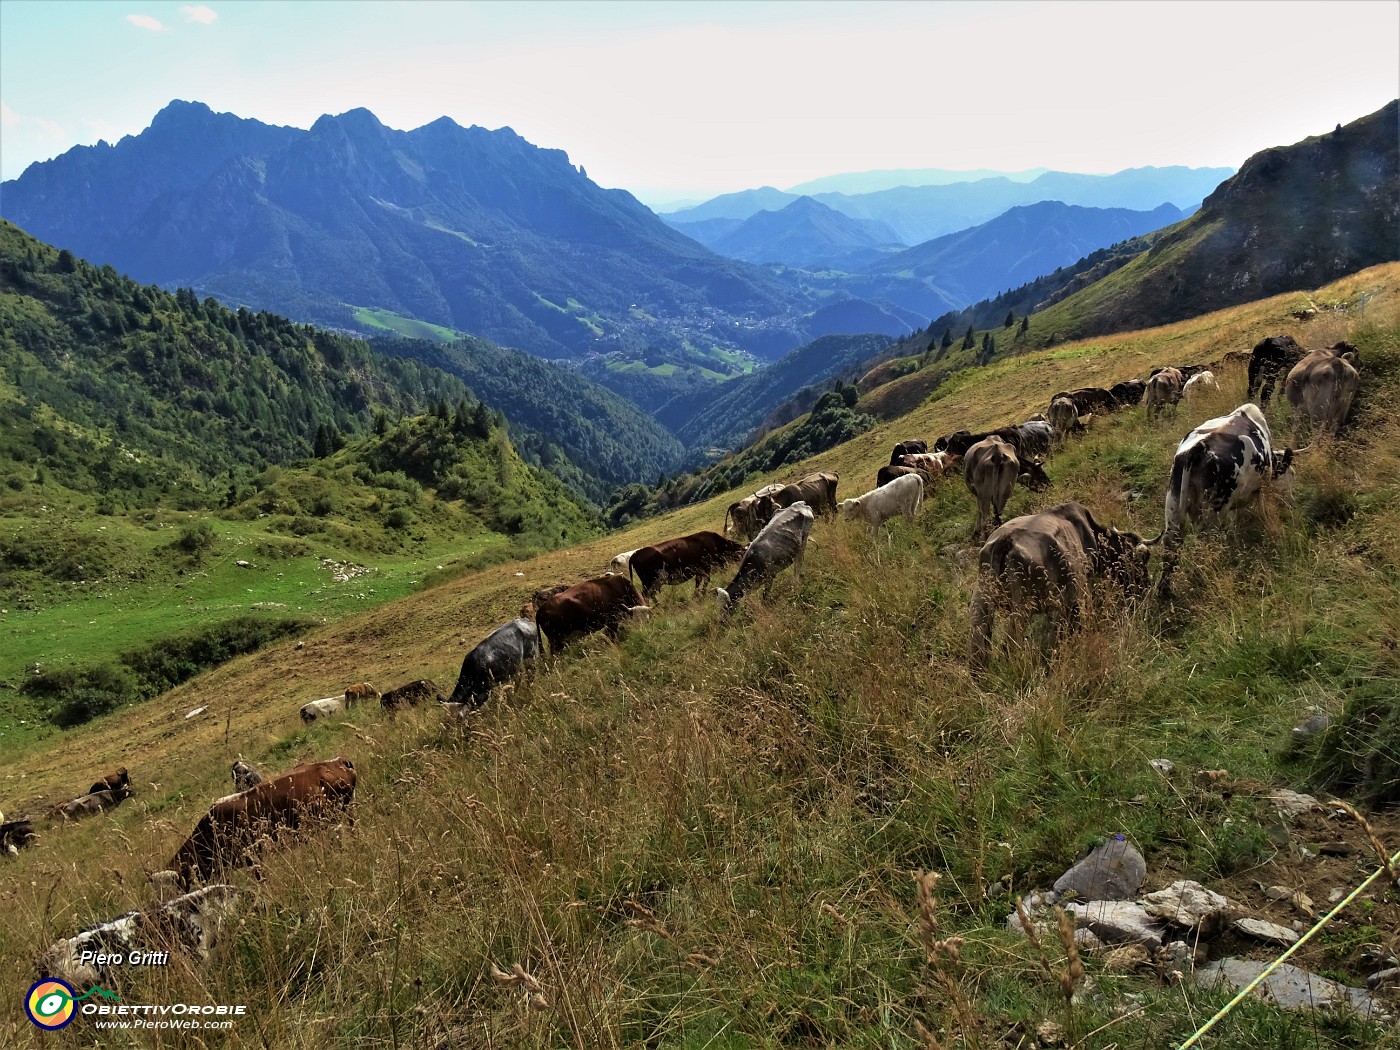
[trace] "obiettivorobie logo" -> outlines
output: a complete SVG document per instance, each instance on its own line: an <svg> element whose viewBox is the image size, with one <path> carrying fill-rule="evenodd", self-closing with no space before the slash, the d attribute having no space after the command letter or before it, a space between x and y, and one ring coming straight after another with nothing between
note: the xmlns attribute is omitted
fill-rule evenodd
<svg viewBox="0 0 1400 1050"><path fill-rule="evenodd" d="M57 1030L69 1025L76 1014L76 1003L91 997L120 1002L120 997L115 993L94 985L80 995L67 982L53 978L46 978L35 983L30 989L25 1002L26 1013L32 1023L44 1030Z"/></svg>

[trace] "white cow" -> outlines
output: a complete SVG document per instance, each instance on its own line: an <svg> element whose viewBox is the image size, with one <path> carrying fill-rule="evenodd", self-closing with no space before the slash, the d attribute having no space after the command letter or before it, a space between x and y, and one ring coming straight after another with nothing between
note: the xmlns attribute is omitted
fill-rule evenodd
<svg viewBox="0 0 1400 1050"><path fill-rule="evenodd" d="M618 554L612 559L608 568L608 572L618 575L628 575L631 556L636 553L635 549Z"/></svg>
<svg viewBox="0 0 1400 1050"><path fill-rule="evenodd" d="M1213 372L1207 370L1198 373L1190 377L1186 382L1183 389L1183 395L1189 407L1193 406L1197 400L1219 390L1218 382Z"/></svg>
<svg viewBox="0 0 1400 1050"><path fill-rule="evenodd" d="M339 696L314 700L302 706L300 710L300 715L303 721L309 724L320 718L326 718L336 715L344 714L346 710L345 698Z"/></svg>
<svg viewBox="0 0 1400 1050"><path fill-rule="evenodd" d="M884 486L870 491L858 497L842 501L838 506L845 519L863 518L869 525L873 537L888 519L901 514L911 523L923 499L923 482L918 475L908 474L895 479Z"/></svg>

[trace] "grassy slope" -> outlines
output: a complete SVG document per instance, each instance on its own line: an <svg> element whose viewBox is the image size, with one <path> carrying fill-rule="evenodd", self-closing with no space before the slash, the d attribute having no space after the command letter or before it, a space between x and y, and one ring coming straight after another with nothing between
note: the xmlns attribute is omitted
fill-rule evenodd
<svg viewBox="0 0 1400 1050"><path fill-rule="evenodd" d="M1294 294L1160 329L1065 346L957 377L928 402L810 464L841 472L843 494L863 491L894 440L1024 418L1060 387L1106 383L1164 362L1210 361L1283 331L1312 346L1348 335L1372 363L1353 459L1308 458L1292 504L1272 497L1233 534L1192 539L1180 586L1194 604L1161 622L1152 614L1094 624L1046 671L1008 654L979 682L965 672L972 502L956 482L935 493L916 524L872 545L857 526L818 524L801 587L780 580L770 604L752 600L732 625L671 589L651 623L615 647L599 640L577 648L480 713L465 736L446 733L432 711L388 723L373 709L306 731L295 707L365 678L383 687L426 675L449 687L463 652L538 585L597 573L615 551L720 523L727 495L586 545L464 577L260 653L15 758L0 775L5 812L35 811L121 761L143 793L111 818L58 829L4 870L0 948L16 997L28 986L30 961L51 937L146 902L141 869L160 866L216 793L235 753L277 768L340 751L362 768L357 824L274 856L240 926L210 967L137 976L123 990L130 1002L180 995L254 1004L239 1045L429 1044L454 1031L463 1046L916 1046L915 1020L937 1031L943 1045L1015 1045L1048 1016L1094 1045L1173 1046L1224 998L1091 969L1101 998L1066 1012L1029 947L1001 932L1006 903L984 901L982 887L1004 876L1017 892L1050 882L1094 838L1124 830L1145 850L1154 886L1186 873L1263 909L1256 890L1287 857L1266 835L1257 785L1301 780L1305 771L1280 765L1279 744L1312 704L1335 712L1349 694L1398 680L1400 640L1400 428L1389 409L1400 389L1400 265L1369 270L1323 291L1326 297L1367 306L1297 325ZM1134 410L1104 422L1050 464L1055 491L1013 496L1010 513L1078 497L1111 522L1156 532L1170 451L1189 424L1186 412L1154 429ZM1330 1018L1283 1025L1268 1006L1244 1007L1215 1046L1397 1046L1396 1036ZM1394 941L1397 910L1375 894L1350 924L1323 936L1300 961L1352 977L1357 944ZM911 872L938 870L937 936L962 935L962 968L925 966ZM542 980L551 1006L534 1014L488 973L518 962ZM1234 794L1195 791L1190 769L1229 768ZM1233 368L1207 413L1241 399L1242 370ZM1354 884L1369 867L1363 855L1328 871L1338 885ZM1130 991L1145 1008L1095 1036ZM0 1042L33 1038L14 1017L0 1017ZM1343 502L1358 512L1342 527L1316 525ZM1178 763L1170 782L1146 767L1158 755ZM1400 821L1377 821L1394 850Z"/></svg>

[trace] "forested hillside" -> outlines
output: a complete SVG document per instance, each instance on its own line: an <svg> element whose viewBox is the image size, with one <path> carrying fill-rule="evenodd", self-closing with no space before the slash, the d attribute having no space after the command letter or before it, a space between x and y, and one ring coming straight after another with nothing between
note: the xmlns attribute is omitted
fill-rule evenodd
<svg viewBox="0 0 1400 1050"><path fill-rule="evenodd" d="M310 456L320 436L367 433L376 411L396 416L424 411L437 400L455 404L470 394L462 380L419 362L380 356L362 341L294 324L269 313L227 309L212 299L199 300L187 288L171 293L132 282L108 266L98 267L33 239L8 222L0 222L0 427L9 476L30 476L38 465L71 489L103 492L120 501L149 502L176 492L181 500L198 499L219 474Z"/></svg>

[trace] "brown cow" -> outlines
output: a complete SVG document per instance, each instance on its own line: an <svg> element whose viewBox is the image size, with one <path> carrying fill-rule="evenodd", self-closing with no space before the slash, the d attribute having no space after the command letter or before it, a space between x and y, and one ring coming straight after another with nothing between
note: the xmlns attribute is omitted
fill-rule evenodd
<svg viewBox="0 0 1400 1050"><path fill-rule="evenodd" d="M899 477L911 474L917 474L924 480L926 485L930 483L932 479L923 471L915 467L899 465L895 466L883 466L877 471L876 486L883 487Z"/></svg>
<svg viewBox="0 0 1400 1050"><path fill-rule="evenodd" d="M1328 348L1312 351L1289 372L1285 381L1285 392L1301 421L1306 420L1314 429L1327 433L1337 433L1346 420L1359 385L1356 349L1348 343L1340 342Z"/></svg>
<svg viewBox="0 0 1400 1050"><path fill-rule="evenodd" d="M965 458L964 480L968 488L978 500L978 514L974 535L983 534L988 509L992 509L995 526L1001 525L1001 512L1018 481L1028 488L1038 491L1050 485L1050 480L1039 460L1021 461L1011 443L994 436L986 438L970 447Z"/></svg>
<svg viewBox="0 0 1400 1050"><path fill-rule="evenodd" d="M961 454L946 452L914 454L903 456L899 465L918 469L926 473L926 481L936 479L960 467L963 458Z"/></svg>
<svg viewBox="0 0 1400 1050"><path fill-rule="evenodd" d="M726 511L722 532L727 536L733 534L746 541L750 540L760 531L778 508L770 497L784 486L774 484L766 486L746 497L729 505Z"/></svg>
<svg viewBox="0 0 1400 1050"><path fill-rule="evenodd" d="M536 615L536 624L552 652L557 652L577 637L601 630L606 631L610 639L615 639L622 625L630 620L644 620L649 612L630 578L613 575L607 575L578 583L557 594L540 607Z"/></svg>
<svg viewBox="0 0 1400 1050"><path fill-rule="evenodd" d="M384 693L381 698L381 707L387 710L394 710L404 707L413 706L426 701L441 701L443 696L433 680L420 679L392 689Z"/></svg>
<svg viewBox="0 0 1400 1050"><path fill-rule="evenodd" d="M990 650L996 609L1006 611L1013 621L1010 637L1024 637L1032 615L1046 613L1052 637L1073 628L1087 599L1091 578L1111 578L1130 595L1142 594L1147 584L1148 547L1137 534L1099 525L1085 506L1069 501L1036 514L1018 517L997 528L982 548L979 557L979 576L971 603L970 665L975 669L984 665Z"/></svg>
<svg viewBox="0 0 1400 1050"><path fill-rule="evenodd" d="M216 802L177 851L169 866L177 873L180 886L187 890L197 880L206 880L226 867L249 864L260 840L276 838L283 829L297 830L305 817L316 817L337 809L346 811L353 800L357 779L355 767L348 758L338 758L296 766L291 772L260 783L242 793Z"/></svg>
<svg viewBox="0 0 1400 1050"><path fill-rule="evenodd" d="M1176 405L1182 397L1186 378L1182 370L1174 367L1166 367L1154 373L1148 380L1144 397L1144 402L1147 420L1151 420L1160 415L1164 408Z"/></svg>
<svg viewBox="0 0 1400 1050"><path fill-rule="evenodd" d="M785 485L770 494L774 511L786 508L798 502L806 502L815 515L835 514L837 505L836 494L839 477L835 472L815 472L794 483ZM773 516L770 512L764 523Z"/></svg>
<svg viewBox="0 0 1400 1050"><path fill-rule="evenodd" d="M379 701L381 697L380 692L369 683L361 682L347 687L344 693L345 705L347 709L354 703L361 701Z"/></svg>
<svg viewBox="0 0 1400 1050"><path fill-rule="evenodd" d="M106 790L119 790L129 786L130 782L128 771L125 767L121 767L113 772L106 775L94 783L89 789L89 793L94 793Z"/></svg>
<svg viewBox="0 0 1400 1050"><path fill-rule="evenodd" d="M711 574L717 569L744 556L745 547L713 532L701 531L687 536L671 539L634 551L629 562L629 579L633 574L642 585L641 592L644 600L650 602L664 584L675 584L695 579L695 595L708 585Z"/></svg>
<svg viewBox="0 0 1400 1050"><path fill-rule="evenodd" d="M1080 416L1110 412L1121 406L1121 402L1112 390L1096 387L1083 387L1059 392L1051 398L1051 404L1062 398L1067 399L1072 402L1076 410L1076 416ZM1054 414L1052 410L1047 412L1053 422Z"/></svg>

